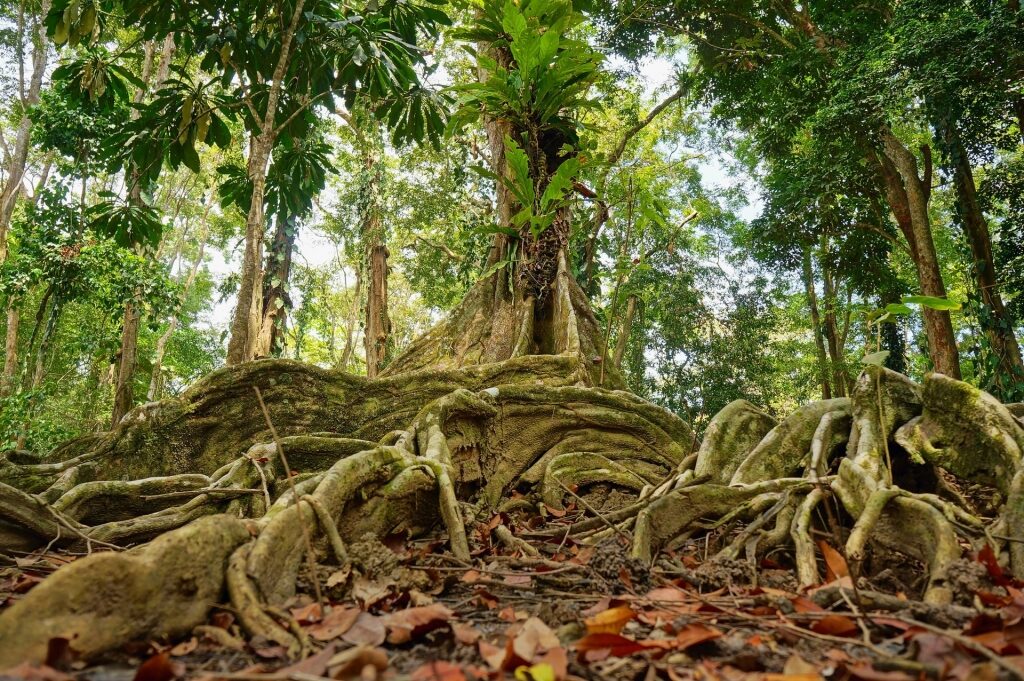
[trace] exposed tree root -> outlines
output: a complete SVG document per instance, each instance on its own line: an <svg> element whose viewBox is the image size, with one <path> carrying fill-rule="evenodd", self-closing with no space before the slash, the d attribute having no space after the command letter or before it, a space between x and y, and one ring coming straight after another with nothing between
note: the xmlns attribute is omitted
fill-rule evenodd
<svg viewBox="0 0 1024 681"><path fill-rule="evenodd" d="M300 653L309 643L280 607L293 594L306 562L305 534L312 536L318 562L349 563L349 544L366 534L423 533L443 527L451 553L462 562L471 560L466 523L488 518L516 492L515 512L563 508L567 500L591 516L572 525L538 532L596 542L612 535L631 536L633 556L650 564L662 550L700 534L717 559L755 558L785 547L803 587L820 583L818 538L844 552L857 576L879 547L906 555L926 565L925 603L949 603L948 571L965 544L989 544L1018 577L1023 576L1024 483L1020 472L1024 429L1012 410L964 383L931 374L920 387L900 375L872 366L861 375L851 397L809 404L778 423L746 402L734 402L713 419L695 456L690 427L668 412L629 394L581 384L578 355L523 357L457 371L432 371L367 381L283 361L261 362L218 373L179 399L139 408L110 434L68 443L44 458L9 452L0 471L0 531L5 546L22 550L53 542L90 548L150 542L124 553L102 551L64 567L0 616L0 667L44 656L48 638L65 635L86 658L134 638L179 634L200 623L224 589L244 629ZM935 474L938 468L960 480L993 486L1005 501L1000 518L981 518ZM293 470L284 470L248 392L259 385ZM613 487L635 501L609 509L587 491ZM536 558L532 545L499 524L495 540Z"/></svg>

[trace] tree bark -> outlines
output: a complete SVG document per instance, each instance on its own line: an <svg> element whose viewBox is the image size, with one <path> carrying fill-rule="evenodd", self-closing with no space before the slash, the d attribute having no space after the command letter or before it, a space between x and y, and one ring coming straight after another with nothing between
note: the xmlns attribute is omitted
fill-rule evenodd
<svg viewBox="0 0 1024 681"><path fill-rule="evenodd" d="M5 396L14 391L17 378L18 334L20 323L20 316L16 298L11 297L8 302L6 324L5 359L2 384L0 382L0 397Z"/></svg>
<svg viewBox="0 0 1024 681"><path fill-rule="evenodd" d="M358 322L358 315L360 306L360 302L362 279L362 267L360 266L355 273L356 277L350 314L347 321L346 338L345 346L337 367L343 371L347 371L348 367L355 345L354 338L356 326Z"/></svg>
<svg viewBox="0 0 1024 681"><path fill-rule="evenodd" d="M1002 300L992 252L992 246L989 227L978 199L972 166L958 131L951 121L942 126L947 150L954 172L954 181L960 218L972 255L972 271L982 304L989 314L982 314L979 320L988 338L992 351L998 358L998 368L994 377L996 385L1006 389L1024 380L1024 365L1019 344L1013 329L1013 321Z"/></svg>
<svg viewBox="0 0 1024 681"><path fill-rule="evenodd" d="M270 274L270 278L264 281L262 306L263 312L260 334L255 357L281 356L283 349L285 323L291 303L288 288L293 251L298 231L298 224L293 216L277 216L275 234L268 256L266 270Z"/></svg>
<svg viewBox="0 0 1024 681"><path fill-rule="evenodd" d="M634 294L630 294L627 299L627 303L613 355L613 360L615 367L621 369L623 357L631 334L636 312L638 305L638 297Z"/></svg>
<svg viewBox="0 0 1024 681"><path fill-rule="evenodd" d="M824 334L827 345L832 375L832 393L834 397L843 397L848 395L847 378L844 366L844 349L837 321L837 302L835 281L833 273L827 264L823 264L822 272L824 299Z"/></svg>
<svg viewBox="0 0 1024 681"><path fill-rule="evenodd" d="M247 216L242 270L237 304L233 314L226 363L233 366L254 359L262 318L262 292L263 284L262 257L264 233L264 199L267 173L271 152L277 138L276 114L287 70L290 62L292 42L304 7L304 0L297 0L289 25L282 36L281 51L273 74L260 132L251 138L247 172L252 184L251 204Z"/></svg>
<svg viewBox="0 0 1024 681"><path fill-rule="evenodd" d="M0 265L6 260L8 231L18 195L19 196L26 167L31 139L31 119L28 114L28 109L39 103L42 81L45 74L48 51L48 43L44 19L50 8L50 0L43 0L37 20L33 52L32 71L27 92L21 92L21 104L22 114L7 169L7 180L0 192Z"/></svg>
<svg viewBox="0 0 1024 681"><path fill-rule="evenodd" d="M902 219L908 220L912 238L912 248L922 295L945 298L946 293L932 235L928 209L928 191L918 173L917 160L891 130L885 128L882 132L882 139L885 156L889 159L901 179L905 203L892 207L898 222ZM935 371L957 379L961 377L958 351L951 319L949 312L923 308L923 314L929 345L929 353ZM897 188L889 192L891 204L894 196L902 198ZM888 173L887 184L895 180Z"/></svg>
<svg viewBox="0 0 1024 681"><path fill-rule="evenodd" d="M803 279L810 312L815 342L817 360L822 392L822 399L831 399L832 393L828 368L828 362L822 330L821 318L817 300L811 251L808 247L803 253Z"/></svg>

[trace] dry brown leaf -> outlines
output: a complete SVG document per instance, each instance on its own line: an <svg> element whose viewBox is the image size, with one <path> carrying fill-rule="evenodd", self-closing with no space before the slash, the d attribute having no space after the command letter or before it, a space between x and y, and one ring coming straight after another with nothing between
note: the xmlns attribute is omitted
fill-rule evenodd
<svg viewBox="0 0 1024 681"><path fill-rule="evenodd" d="M172 661L167 651L163 651L151 657L141 664L136 672L133 681L168 681L185 675L185 667L181 663Z"/></svg>
<svg viewBox="0 0 1024 681"><path fill-rule="evenodd" d="M438 660L426 663L414 670L410 676L410 681L466 681L466 677L460 665Z"/></svg>
<svg viewBox="0 0 1024 681"><path fill-rule="evenodd" d="M537 655L544 653L560 646L560 641L551 629L537 617L530 617L525 621L513 640L512 647L516 655L528 663L534 663Z"/></svg>
<svg viewBox="0 0 1024 681"><path fill-rule="evenodd" d="M334 606L321 621L306 627L307 633L317 641L327 641L332 640L346 633L356 621L361 611L357 607L345 606Z"/></svg>
<svg viewBox="0 0 1024 681"><path fill-rule="evenodd" d="M373 615L365 612L360 612L352 626L341 636L344 641L357 645L378 646L385 642L388 633L382 618Z"/></svg>
<svg viewBox="0 0 1024 681"><path fill-rule="evenodd" d="M471 625L454 621L449 623L455 638L458 642L469 645L475 644L481 637L481 632Z"/></svg>
<svg viewBox="0 0 1024 681"><path fill-rule="evenodd" d="M319 603L313 602L301 607L289 609L295 620L301 624L307 624L320 621L322 618L322 608Z"/></svg>
<svg viewBox="0 0 1024 681"><path fill-rule="evenodd" d="M189 654L197 649L199 642L197 637L192 637L192 638L174 646L169 650L169 654L173 656L181 656Z"/></svg>
<svg viewBox="0 0 1024 681"><path fill-rule="evenodd" d="M292 674L301 674L317 676L323 676L327 669L328 663L334 655L337 648L337 644L331 643L321 651L296 663L278 670L282 678L287 678Z"/></svg>
<svg viewBox="0 0 1024 681"><path fill-rule="evenodd" d="M410 608L392 613L386 617L386 625L390 631L387 639L389 643L396 644L405 643L413 639L441 626L450 620L454 613L443 604L435 603L430 605Z"/></svg>
<svg viewBox="0 0 1024 681"><path fill-rule="evenodd" d="M336 654L327 662L328 677L341 681L363 678L367 667L371 667L378 673L386 670L389 663L387 654L379 648L369 646L359 645Z"/></svg>
<svg viewBox="0 0 1024 681"><path fill-rule="evenodd" d="M621 632L624 626L636 616L632 609L629 605L621 605L598 613L584 620L588 633L592 634L599 633L608 633L617 634Z"/></svg>
<svg viewBox="0 0 1024 681"><path fill-rule="evenodd" d="M843 555L823 540L819 540L818 545L823 555L826 565L826 581L831 582L843 577L850 577L849 567L846 560Z"/></svg>

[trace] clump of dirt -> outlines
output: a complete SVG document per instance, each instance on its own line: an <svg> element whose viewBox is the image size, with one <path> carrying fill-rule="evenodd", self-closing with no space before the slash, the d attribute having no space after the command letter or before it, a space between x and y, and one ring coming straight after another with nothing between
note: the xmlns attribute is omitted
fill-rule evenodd
<svg viewBox="0 0 1024 681"><path fill-rule="evenodd" d="M623 544L617 537L603 542L598 545L595 552L588 565L597 575L608 584L611 593L618 593L630 590L640 593L645 593L653 587L651 571L643 561L629 555L629 546ZM629 584L624 583L623 575L628 579Z"/></svg>
<svg viewBox="0 0 1024 681"><path fill-rule="evenodd" d="M1000 595L1005 594L1005 590L993 583L985 566L976 561L964 558L951 564L948 571L948 583L953 595L954 602L961 605L970 606L974 604L976 594L983 592L996 593Z"/></svg>
<svg viewBox="0 0 1024 681"><path fill-rule="evenodd" d="M353 568L369 579L375 579L391 575L399 566L399 558L393 551L372 534L367 534L360 540L351 544L348 549Z"/></svg>
<svg viewBox="0 0 1024 681"><path fill-rule="evenodd" d="M755 583L756 573L753 565L747 561L741 560L711 559L692 569L686 568L679 571L684 580L703 591L710 591L730 586L748 586Z"/></svg>
<svg viewBox="0 0 1024 681"><path fill-rule="evenodd" d="M761 569L757 574L759 586L777 589L793 593L799 592L799 582L794 572L790 570L780 569Z"/></svg>

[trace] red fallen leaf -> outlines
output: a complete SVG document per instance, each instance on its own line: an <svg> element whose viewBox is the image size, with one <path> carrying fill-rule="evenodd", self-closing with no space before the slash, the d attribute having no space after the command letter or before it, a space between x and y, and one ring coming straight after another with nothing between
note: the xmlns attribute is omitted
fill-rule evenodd
<svg viewBox="0 0 1024 681"><path fill-rule="evenodd" d="M507 606L499 612L498 617L500 620L508 622L515 622L517 618L515 610L513 606Z"/></svg>
<svg viewBox="0 0 1024 681"><path fill-rule="evenodd" d="M291 615L301 624L308 624L322 620L322 609L319 603L314 602L301 607L290 609Z"/></svg>
<svg viewBox="0 0 1024 681"><path fill-rule="evenodd" d="M468 645L473 645L479 640L482 634L473 626L454 621L449 623L454 636L458 642Z"/></svg>
<svg viewBox="0 0 1024 681"><path fill-rule="evenodd" d="M630 593L634 591L631 577L628 570L624 567L619 569L618 574L619 579Z"/></svg>
<svg viewBox="0 0 1024 681"><path fill-rule="evenodd" d="M1012 598L1008 596L993 593L986 591L977 591L976 594L981 602L985 605L991 607L1001 607L1006 606L1012 603Z"/></svg>
<svg viewBox="0 0 1024 681"><path fill-rule="evenodd" d="M671 639L661 640L647 640L639 641L617 634L589 634L576 642L574 646L577 651L586 653L592 651L607 650L612 656L621 657L630 655L644 650L655 649L668 650L675 646Z"/></svg>
<svg viewBox="0 0 1024 681"><path fill-rule="evenodd" d="M676 636L674 640L674 647L680 649L685 649L703 642L722 636L722 632L716 628L695 622L688 625L681 630Z"/></svg>
<svg viewBox="0 0 1024 681"><path fill-rule="evenodd" d="M167 681L184 676L185 670L184 665L172 661L168 652L164 651L152 656L140 665L135 674L133 681Z"/></svg>
<svg viewBox="0 0 1024 681"><path fill-rule="evenodd" d="M1007 578L998 562L998 559L990 545L986 543L984 547L979 551L976 557L976 561L984 565L990 577L995 584L1002 586L1010 584L1011 580Z"/></svg>
<svg viewBox="0 0 1024 681"><path fill-rule="evenodd" d="M557 509L550 506L544 503L543 505L548 514L555 518L561 518L565 516L567 512L565 509Z"/></svg>
<svg viewBox="0 0 1024 681"><path fill-rule="evenodd" d="M219 628L227 630L235 622L235 617L232 613L224 611L216 611L210 617L210 624Z"/></svg>
<svg viewBox="0 0 1024 681"><path fill-rule="evenodd" d="M465 572L462 577L461 581L468 584L472 584L480 580L481 576L480 572L474 569L472 569Z"/></svg>
<svg viewBox="0 0 1024 681"><path fill-rule="evenodd" d="M306 627L307 633L316 640L321 641L333 640L349 631L358 618L360 612L359 608L348 606L333 606L331 610L321 621Z"/></svg>
<svg viewBox="0 0 1024 681"><path fill-rule="evenodd" d="M410 676L410 681L466 681L466 677L460 665L444 661L433 661L425 664L419 667L412 672Z"/></svg>
<svg viewBox="0 0 1024 681"><path fill-rule="evenodd" d="M447 607L438 603L429 605L410 608L392 613L386 617L386 625L390 631L387 639L389 643L395 644L405 643L432 630L439 628L451 619L454 613Z"/></svg>
<svg viewBox="0 0 1024 681"><path fill-rule="evenodd" d="M385 642L388 634L384 623L381 618L365 612L360 612L352 626L342 635L342 639L347 642L358 645L378 646Z"/></svg>
<svg viewBox="0 0 1024 681"><path fill-rule="evenodd" d="M971 640L981 644L1000 655L1017 654L1024 652L1018 649L1008 641L1003 631L990 631L984 633L971 636Z"/></svg>
<svg viewBox="0 0 1024 681"><path fill-rule="evenodd" d="M487 608L492 610L497 608L499 604L499 599L481 586L474 591L474 599Z"/></svg>
<svg viewBox="0 0 1024 681"><path fill-rule="evenodd" d="M830 614L814 622L811 627L811 630L817 633L833 636L847 636L856 633L859 629L855 621L846 616Z"/></svg>
<svg viewBox="0 0 1024 681"><path fill-rule="evenodd" d="M823 540L819 540L818 545L823 555L826 565L826 581L831 582L843 577L850 577L849 568L846 560L843 555Z"/></svg>
<svg viewBox="0 0 1024 681"><path fill-rule="evenodd" d="M637 616L629 605L621 605L600 612L584 620L588 633L592 634L597 633L608 633L617 634L621 632L624 626Z"/></svg>
<svg viewBox="0 0 1024 681"><path fill-rule="evenodd" d="M603 596L601 599L591 606L581 611L581 614L585 617L590 617L595 615L608 609L614 605L618 605L622 603L622 601L618 599L613 600L610 596Z"/></svg>
<svg viewBox="0 0 1024 681"><path fill-rule="evenodd" d="M800 613L816 613L825 612L825 609L820 606L813 601L803 596L798 596L791 599L790 601L794 608L795 612Z"/></svg>

